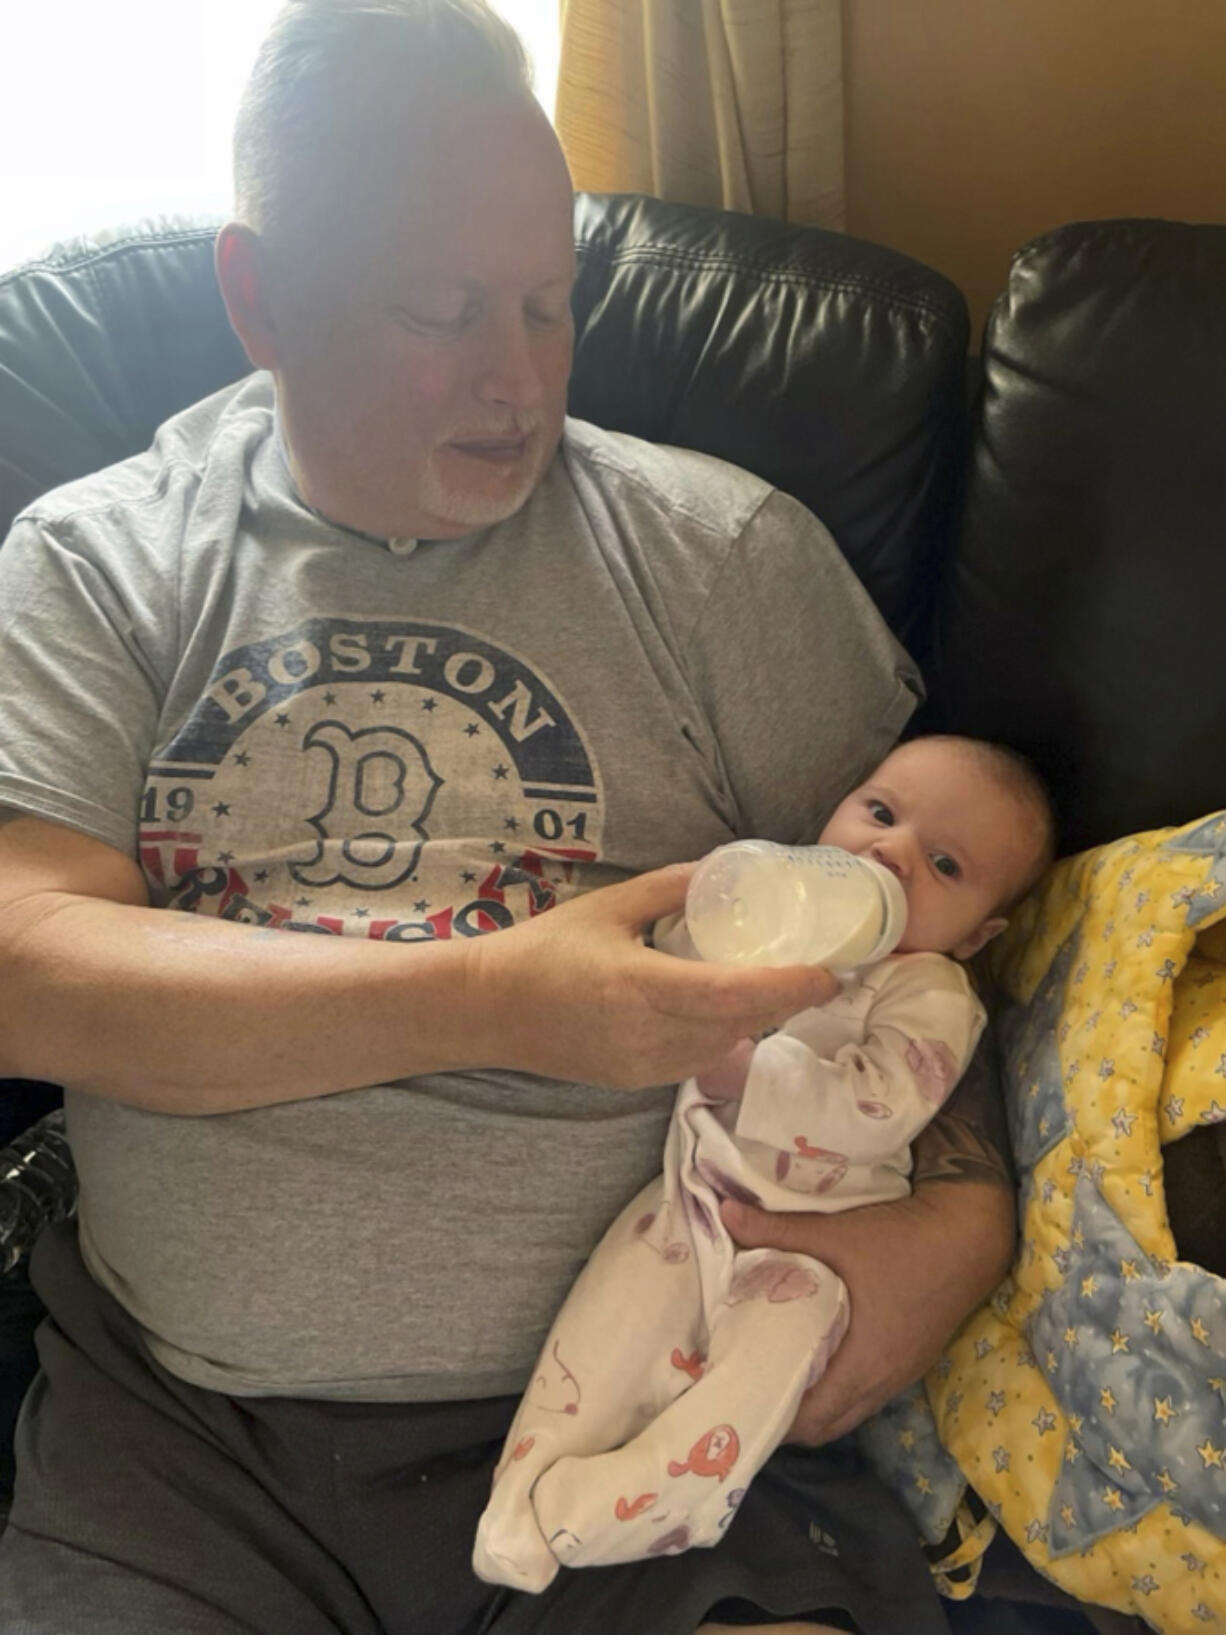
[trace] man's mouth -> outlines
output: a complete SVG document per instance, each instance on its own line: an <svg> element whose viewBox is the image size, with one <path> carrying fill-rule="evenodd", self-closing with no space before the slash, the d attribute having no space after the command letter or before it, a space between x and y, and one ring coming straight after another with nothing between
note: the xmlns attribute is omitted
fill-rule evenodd
<svg viewBox="0 0 1226 1635"><path fill-rule="evenodd" d="M523 456L528 447L529 437L525 435L514 437L461 438L451 440L446 446L468 457L483 460L493 464L506 464L515 462Z"/></svg>

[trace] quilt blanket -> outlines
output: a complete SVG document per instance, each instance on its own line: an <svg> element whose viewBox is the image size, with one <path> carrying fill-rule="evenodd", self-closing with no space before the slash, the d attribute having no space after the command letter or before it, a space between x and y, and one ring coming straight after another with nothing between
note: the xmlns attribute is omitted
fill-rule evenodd
<svg viewBox="0 0 1226 1635"><path fill-rule="evenodd" d="M926 1383L940 1438L967 1480L1037 1568L1074 1595L1140 1616L1161 1632L1226 1631L1226 1282L1178 1259L1165 1208L1161 1148L1199 1124L1226 1119L1226 813L1195 824L1131 837L1061 863L1003 936L995 964L1005 1002L999 1011L1005 1083L1021 1190L1021 1248L1010 1278L960 1332Z"/></svg>

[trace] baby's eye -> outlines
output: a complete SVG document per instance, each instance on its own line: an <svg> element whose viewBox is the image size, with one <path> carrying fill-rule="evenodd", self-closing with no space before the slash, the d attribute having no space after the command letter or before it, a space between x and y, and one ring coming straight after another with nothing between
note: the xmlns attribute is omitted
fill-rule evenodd
<svg viewBox="0 0 1226 1635"><path fill-rule="evenodd" d="M893 826L894 818L891 809L884 803L878 800L868 800L867 805L870 816L876 821L885 826Z"/></svg>
<svg viewBox="0 0 1226 1635"><path fill-rule="evenodd" d="M959 877L960 869L956 861L947 854L938 853L933 855L931 860L934 868L940 873L951 879Z"/></svg>

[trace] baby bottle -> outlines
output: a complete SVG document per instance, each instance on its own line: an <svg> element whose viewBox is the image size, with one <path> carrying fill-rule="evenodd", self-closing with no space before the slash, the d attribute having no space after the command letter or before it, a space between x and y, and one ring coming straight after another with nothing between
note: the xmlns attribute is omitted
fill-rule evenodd
<svg viewBox="0 0 1226 1635"><path fill-rule="evenodd" d="M893 950L904 933L907 911L905 894L895 874L877 862L832 846L791 847L762 840L742 840L718 848L700 863L689 883L684 917L693 946L705 961L772 967L805 962L845 970L878 960Z"/></svg>

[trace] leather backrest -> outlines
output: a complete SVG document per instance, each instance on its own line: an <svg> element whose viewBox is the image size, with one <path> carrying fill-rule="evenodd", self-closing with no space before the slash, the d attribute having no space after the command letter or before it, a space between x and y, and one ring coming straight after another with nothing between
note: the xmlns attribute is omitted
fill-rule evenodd
<svg viewBox="0 0 1226 1635"><path fill-rule="evenodd" d="M720 455L759 473L801 499L823 518L895 629L914 637L922 620L955 468L967 318L962 296L948 281L909 258L832 233L634 197L580 195L575 208L579 266L572 412L606 426ZM226 319L212 272L213 224L166 222L104 242L70 244L0 281L0 538L16 512L41 491L144 449L161 420L241 375L249 367Z"/></svg>
<svg viewBox="0 0 1226 1635"><path fill-rule="evenodd" d="M23 506L48 489L144 450L162 420L236 379L250 367L226 317L213 270L214 225L168 219L104 239L69 241L37 260L0 277L0 541Z"/></svg>
<svg viewBox="0 0 1226 1635"><path fill-rule="evenodd" d="M960 464L968 319L964 298L947 279L904 255L836 233L634 196L580 196L576 211L578 332L571 408L604 426L714 454L755 472L801 500L824 521L891 626L913 647L921 650L931 587L948 532L949 506Z"/></svg>
<svg viewBox="0 0 1226 1635"><path fill-rule="evenodd" d="M963 519L939 615L934 683L940 719L955 729L1001 739L1031 754L1051 778L1064 809L1069 851L1143 828L1179 823L1226 805L1226 235L1226 228L1140 220L1067 225L1021 249L988 325L984 350L984 389L977 416Z"/></svg>

